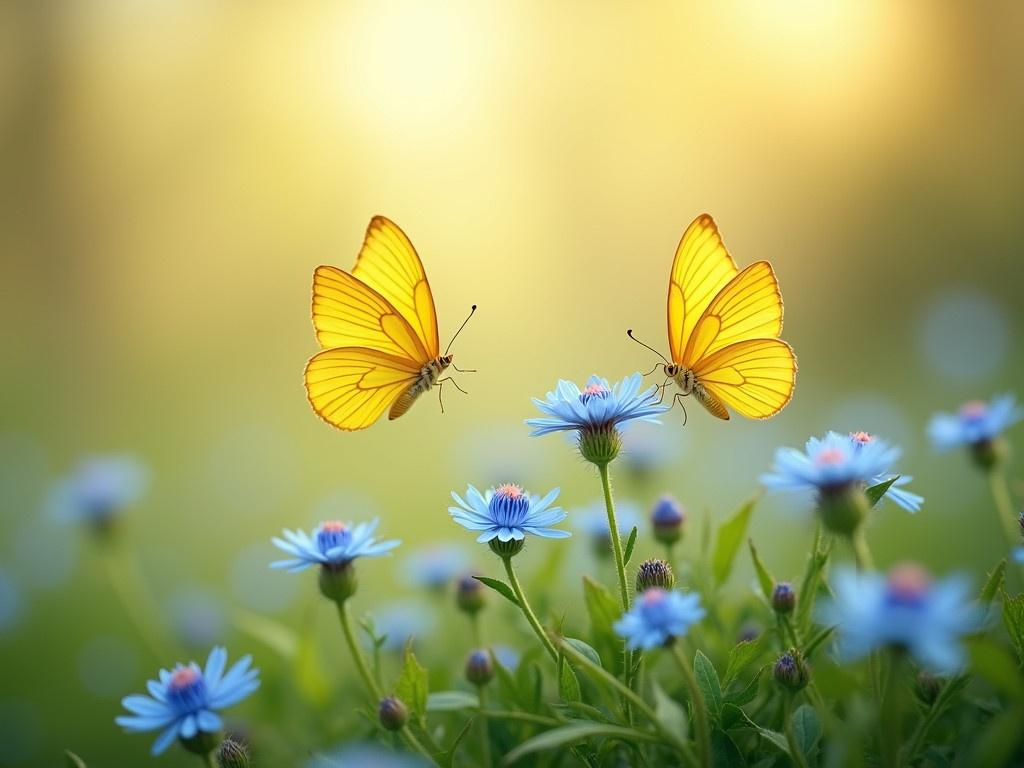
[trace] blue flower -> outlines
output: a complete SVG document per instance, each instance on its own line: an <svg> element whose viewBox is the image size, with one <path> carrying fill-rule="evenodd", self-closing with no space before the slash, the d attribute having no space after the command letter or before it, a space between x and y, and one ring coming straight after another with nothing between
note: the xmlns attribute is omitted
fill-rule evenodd
<svg viewBox="0 0 1024 768"><path fill-rule="evenodd" d="M830 431L822 438L812 438L807 441L805 453L791 448L781 448L776 451L773 472L761 476L761 483L771 491L812 491L830 492L853 486L873 486L892 478L891 465L901 454L900 450L881 439L862 432L845 435ZM908 476L900 476L884 495L906 510L914 512L920 508L923 498L900 488L913 479Z"/></svg>
<svg viewBox="0 0 1024 768"><path fill-rule="evenodd" d="M499 644L492 647L491 650L494 657L501 666L510 671L515 671L520 663L521 655L518 651L508 646Z"/></svg>
<svg viewBox="0 0 1024 768"><path fill-rule="evenodd" d="M666 590L655 587L646 590L633 605L614 625L615 632L626 639L627 648L649 650L663 646L676 637L684 636L691 625L703 618L706 612L700 605L700 599L697 594Z"/></svg>
<svg viewBox="0 0 1024 768"><path fill-rule="evenodd" d="M64 522L86 523L101 526L105 525L126 508L137 501L144 491L148 482L148 472L138 460L129 456L94 456L82 459L71 473L59 479L52 488L47 502L50 514Z"/></svg>
<svg viewBox="0 0 1024 768"><path fill-rule="evenodd" d="M818 615L821 623L837 625L839 653L848 660L858 659L881 647L892 646L905 649L923 666L940 673L951 673L962 667L965 657L960 637L978 629L982 619L981 609L969 599L969 586L965 579L956 576L934 583L919 566L906 564L894 568L887 577L879 574L859 574L848 570L838 572L833 581L834 599L824 603Z"/></svg>
<svg viewBox="0 0 1024 768"><path fill-rule="evenodd" d="M310 535L302 531L283 530L284 539L274 538L273 543L294 558L272 563L271 568L283 568L293 573L302 571L316 565L339 568L360 557L380 557L401 544L398 540L376 541L373 536L380 520L376 519L368 523L361 523L354 526L337 521L322 522Z"/></svg>
<svg viewBox="0 0 1024 768"><path fill-rule="evenodd" d="M550 506L560 493L557 487L541 499L524 491L519 485L503 484L482 494L474 486L468 485L465 500L453 491L451 495L458 506L449 507L449 513L454 521L468 530L481 531L476 540L482 544L496 539L500 542L523 541L526 534L557 539L570 537L571 533L549 527L565 519L566 513L559 508Z"/></svg>
<svg viewBox="0 0 1024 768"><path fill-rule="evenodd" d="M640 392L642 376L637 372L612 387L606 379L592 375L582 390L574 383L559 379L555 392L548 392L545 400L533 399L538 409L550 417L529 419L525 422L533 428L531 435L538 436L560 431L574 431L583 432L610 429L634 420L657 422L657 416L669 410L670 406L661 404L655 386Z"/></svg>
<svg viewBox="0 0 1024 768"><path fill-rule="evenodd" d="M436 625L436 615L419 603L411 601L397 601L382 606L371 615L373 631L378 638L385 638L381 646L385 651L400 651L411 640L423 637L432 633Z"/></svg>
<svg viewBox="0 0 1024 768"><path fill-rule="evenodd" d="M433 589L442 589L454 579L466 571L468 564L467 556L461 549L451 545L434 545L414 552L407 558L404 564L405 575L412 584Z"/></svg>
<svg viewBox="0 0 1024 768"><path fill-rule="evenodd" d="M1020 564L1024 564L1024 546L1018 546L1013 549L1011 553L1012 558L1015 562Z"/></svg>
<svg viewBox="0 0 1024 768"><path fill-rule="evenodd" d="M992 402L972 401L962 406L957 414L940 413L933 416L928 427L929 437L936 450L945 451L964 446L974 446L995 440L1009 427L1024 419L1024 408L1018 406L1013 395L1006 394L992 398Z"/></svg>
<svg viewBox="0 0 1024 768"><path fill-rule="evenodd" d="M227 653L223 647L215 647L210 653L204 670L195 661L187 665L178 664L171 670L160 670L159 681L149 680L147 686L150 696L134 695L124 698L121 703L132 715L116 717L116 722L128 732L141 732L163 729L152 748L152 754L158 755L165 751L177 737L187 741L202 733L215 733L222 728L222 719L215 711L234 705L248 696L259 687L258 669L251 668L251 656L246 656L237 662L225 673Z"/></svg>

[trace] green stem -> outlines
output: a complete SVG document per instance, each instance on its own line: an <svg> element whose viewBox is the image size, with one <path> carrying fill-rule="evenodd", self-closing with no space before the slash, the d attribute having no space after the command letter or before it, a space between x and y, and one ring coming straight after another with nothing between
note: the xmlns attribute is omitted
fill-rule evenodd
<svg viewBox="0 0 1024 768"><path fill-rule="evenodd" d="M959 682L963 676L956 676L946 681L935 700L915 730L907 750L904 762L908 765L913 765L918 753L922 747L929 731L945 710L948 702L960 687Z"/></svg>
<svg viewBox="0 0 1024 768"><path fill-rule="evenodd" d="M862 529L859 529L850 536L850 542L853 552L857 569L861 573L874 569L873 560L867 542L866 537Z"/></svg>
<svg viewBox="0 0 1024 768"><path fill-rule="evenodd" d="M678 643L673 643L672 650L680 668L690 696L696 733L697 751L700 767L705 768L711 767L710 729L706 707L692 667L685 657Z"/></svg>
<svg viewBox="0 0 1024 768"><path fill-rule="evenodd" d="M558 662L558 652L537 618L535 614L527 601L514 568L511 557L502 557L510 584L522 610L528 622L553 660Z"/></svg>
<svg viewBox="0 0 1024 768"><path fill-rule="evenodd" d="M487 706L487 691L486 686L478 686L480 725L481 758L484 768L490 768L492 762L489 738L489 731L488 724L485 713Z"/></svg>
<svg viewBox="0 0 1024 768"><path fill-rule="evenodd" d="M792 693L787 692L784 696L784 732L786 740L792 760L796 768L808 768L808 764L804 755L796 739L793 722L793 705L795 697Z"/></svg>
<svg viewBox="0 0 1024 768"><path fill-rule="evenodd" d="M901 684L902 656L898 651L890 654L885 686L882 693L882 700L880 713L881 765L890 768L897 768L900 764L900 748L902 740L903 692Z"/></svg>
<svg viewBox="0 0 1024 768"><path fill-rule="evenodd" d="M636 710L645 716L665 738L681 752L690 766L697 766L698 762L689 743L681 738L678 734L663 725L654 711L643 699L619 680L612 674L575 649L572 645L562 640L560 646L564 655L580 666L584 668L593 676L617 691L622 697L630 702L635 706Z"/></svg>
<svg viewBox="0 0 1024 768"><path fill-rule="evenodd" d="M478 612L471 615L470 619L474 644L476 648L480 649L484 648L481 625Z"/></svg>
<svg viewBox="0 0 1024 768"><path fill-rule="evenodd" d="M1005 531L1011 550L1022 544L1021 531L1020 526L1014 512L1012 499L1005 475L999 468L994 467L988 471L989 487L999 516Z"/></svg>
<svg viewBox="0 0 1024 768"><path fill-rule="evenodd" d="M785 615L779 615L778 619L780 626L780 634L783 640L783 646L787 641L791 643L791 647L797 650L803 650L802 644L793 625ZM784 647L782 650L785 651Z"/></svg>
<svg viewBox="0 0 1024 768"><path fill-rule="evenodd" d="M156 603L145 587L145 582L140 572L136 561L124 552L123 548L117 547L108 549L101 554L109 583L137 634L154 658L158 660L166 661L169 651L165 633L156 618L153 610Z"/></svg>
<svg viewBox="0 0 1024 768"><path fill-rule="evenodd" d="M376 703L383 699L383 694L372 674L355 637L349 612L346 602L338 602L336 604L343 633L351 655L364 684ZM399 732L410 749L419 753L432 765L437 764L430 753L420 742L412 732L407 724Z"/></svg>
<svg viewBox="0 0 1024 768"><path fill-rule="evenodd" d="M204 764L209 768L218 768L217 761L215 755L215 751L211 751L202 756Z"/></svg>
<svg viewBox="0 0 1024 768"><path fill-rule="evenodd" d="M623 548L615 511L609 468L608 463L598 465L605 503L608 527L619 585L621 606L624 613L630 609L630 590L627 578ZM633 654L623 640L624 679L628 688L633 689ZM627 717L630 717L629 709L626 707Z"/></svg>
<svg viewBox="0 0 1024 768"><path fill-rule="evenodd" d="M563 721L541 715L530 713L511 710L497 710L490 709L486 710L481 710L479 714L485 718L508 720L518 720L524 722L552 727L562 725Z"/></svg>

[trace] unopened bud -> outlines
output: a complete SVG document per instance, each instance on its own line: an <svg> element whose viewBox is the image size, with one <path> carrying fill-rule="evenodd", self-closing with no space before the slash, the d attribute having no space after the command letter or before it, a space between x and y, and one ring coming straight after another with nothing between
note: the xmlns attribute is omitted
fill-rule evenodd
<svg viewBox="0 0 1024 768"><path fill-rule="evenodd" d="M489 651L484 649L479 649L471 652L467 660L465 668L465 675L468 681L477 686L483 686L490 682L494 673L493 662Z"/></svg>
<svg viewBox="0 0 1024 768"><path fill-rule="evenodd" d="M810 677L810 671L800 652L794 648L783 653L778 659L774 667L773 673L776 681L789 691L796 692L800 691L808 684Z"/></svg>
<svg viewBox="0 0 1024 768"><path fill-rule="evenodd" d="M789 615L794 609L796 601L796 593L791 584L784 581L776 584L771 595L771 604L774 611L780 615Z"/></svg>
<svg viewBox="0 0 1024 768"><path fill-rule="evenodd" d="M636 592L641 593L652 587L658 587L669 591L675 586L675 578L670 564L666 560L651 558L642 562L638 569L636 579Z"/></svg>
<svg viewBox="0 0 1024 768"><path fill-rule="evenodd" d="M392 696L383 698L379 703L378 714L381 725L386 729L392 731L400 730L404 727L408 720L408 710L406 706L402 701Z"/></svg>

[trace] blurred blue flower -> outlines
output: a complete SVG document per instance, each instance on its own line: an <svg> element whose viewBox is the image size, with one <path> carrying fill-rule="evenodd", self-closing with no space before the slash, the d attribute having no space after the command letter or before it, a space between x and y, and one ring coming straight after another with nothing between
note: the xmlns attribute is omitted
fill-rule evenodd
<svg viewBox="0 0 1024 768"><path fill-rule="evenodd" d="M525 422L533 428L531 435L538 436L560 431L585 431L612 428L633 420L657 422L657 416L669 410L669 406L660 404L655 386L641 392L642 375L637 372L612 386L605 379L592 375L582 390L575 383L559 380L555 391L547 393L546 400L533 399L538 409L550 417L529 419Z"/></svg>
<svg viewBox="0 0 1024 768"><path fill-rule="evenodd" d="M928 427L928 433L935 450L945 451L964 446L972 446L992 441L1001 435L1007 428L1024 419L1024 408L1019 407L1013 395L1007 394L994 397L988 404L983 401L974 401L964 404L956 414L940 413L933 416Z"/></svg>
<svg viewBox="0 0 1024 768"><path fill-rule="evenodd" d="M211 652L203 670L194 661L187 665L178 664L171 670L160 670L159 681L149 680L147 686L150 696L134 695L124 698L121 703L132 715L116 717L116 722L128 732L140 732L163 729L152 748L152 754L158 755L165 751L176 738L187 740L195 737L200 733L216 733L222 726L222 720L216 711L234 705L248 696L259 687L258 669L251 668L251 656L246 656L237 662L225 673L227 654L225 648L217 646Z"/></svg>
<svg viewBox="0 0 1024 768"><path fill-rule="evenodd" d="M375 610L371 615L373 630L378 637L385 637L382 649L390 651L400 651L410 639L414 640L429 635L434 630L437 620L435 614L418 602L410 601L397 601L385 605Z"/></svg>
<svg viewBox="0 0 1024 768"><path fill-rule="evenodd" d="M666 590L656 587L643 592L630 609L614 625L615 632L626 639L627 648L649 650L663 646L672 639L686 634L690 626L703 618L706 612L700 604L700 599L697 594Z"/></svg>
<svg viewBox="0 0 1024 768"><path fill-rule="evenodd" d="M401 541L393 540L377 542L373 536L379 523L379 519L353 526L339 521L322 522L310 535L300 530L292 531L285 529L283 533L284 539L276 537L272 539L275 546L293 556L293 559L278 561L271 564L271 568L283 568L293 573L302 571L317 565L336 567L342 566L360 557L379 557L398 546Z"/></svg>
<svg viewBox="0 0 1024 768"><path fill-rule="evenodd" d="M197 587L179 589L170 599L168 605L168 612L174 632L187 646L208 646L223 638L226 628L225 606L214 592Z"/></svg>
<svg viewBox="0 0 1024 768"><path fill-rule="evenodd" d="M111 455L107 456L93 456L82 459L71 473L57 480L51 489L47 502L48 511L54 518L64 522L84 523L101 526L105 525L126 508L137 501L144 491L148 483L148 471L135 457Z"/></svg>
<svg viewBox="0 0 1024 768"><path fill-rule="evenodd" d="M966 658L960 637L981 627L983 612L969 597L970 588L966 580L955 576L933 583L925 571L916 565L905 564L896 567L886 576L874 573L860 574L850 570L839 571L833 580L834 598L823 603L819 613L820 623L837 625L839 653L846 659L855 660L882 646L893 646L905 649L923 666L940 673L951 673L961 668Z"/></svg>
<svg viewBox="0 0 1024 768"><path fill-rule="evenodd" d="M610 532L605 504L603 500L593 502L578 510L574 515L577 525L589 537L606 543L610 540L609 536ZM615 506L617 527L620 536L626 536L632 531L633 527L639 526L641 519L639 508L635 503L628 501L616 501Z"/></svg>
<svg viewBox="0 0 1024 768"><path fill-rule="evenodd" d="M443 544L429 546L415 551L408 556L403 564L406 577L412 584L433 589L441 589L466 571L469 561L464 551L456 546Z"/></svg>
<svg viewBox="0 0 1024 768"><path fill-rule="evenodd" d="M472 485L468 486L465 500L453 491L451 496L459 506L449 507L449 513L454 521L468 530L481 531L476 542L485 543L496 539L501 542L524 540L526 534L558 539L571 536L569 532L548 527L565 520L566 513L559 508L550 506L559 495L559 489L555 488L542 498L530 494L516 484L503 484L482 494Z"/></svg>
<svg viewBox="0 0 1024 768"><path fill-rule="evenodd" d="M621 460L628 470L639 476L644 476L677 460L682 454L683 440L677 431L660 429L657 425L647 421L639 421L623 433L622 442Z"/></svg>
<svg viewBox="0 0 1024 768"><path fill-rule="evenodd" d="M510 671L515 671L519 664L521 659L521 654L516 650L508 646L499 644L492 647L491 650L495 658L501 666Z"/></svg>
<svg viewBox="0 0 1024 768"><path fill-rule="evenodd" d="M845 435L830 431L822 438L812 438L807 441L805 452L790 448L777 449L772 472L761 476L761 483L768 489L774 491L830 491L856 485L872 486L892 478L891 465L901 454L900 450L881 439L862 432ZM884 495L908 511L915 512L920 508L923 498L898 487L912 481L910 476L900 476Z"/></svg>
<svg viewBox="0 0 1024 768"><path fill-rule="evenodd" d="M1012 559L1017 563L1024 564L1024 546L1019 546L1014 548L1011 554Z"/></svg>
<svg viewBox="0 0 1024 768"><path fill-rule="evenodd" d="M377 744L367 743L356 743L347 745L314 757L305 764L305 768L425 768L430 764L416 754L393 751Z"/></svg>

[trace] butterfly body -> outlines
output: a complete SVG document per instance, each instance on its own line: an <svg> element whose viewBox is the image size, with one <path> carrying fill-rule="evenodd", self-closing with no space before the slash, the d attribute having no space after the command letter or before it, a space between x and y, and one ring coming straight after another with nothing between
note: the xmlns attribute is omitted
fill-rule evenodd
<svg viewBox="0 0 1024 768"><path fill-rule="evenodd" d="M421 395L433 388L437 384L443 373L451 364L453 355L444 355L430 361L421 368L418 378L406 391L402 393L392 406L388 415L389 420L393 420L403 415Z"/></svg>
<svg viewBox="0 0 1024 768"><path fill-rule="evenodd" d="M795 386L796 360L791 347L779 338L782 328L783 304L774 269L764 260L740 270L726 249L713 219L705 213L691 223L679 243L670 274L667 308L667 318L670 358L664 367L666 378L674 381L683 396L692 394L714 417L729 419L729 408L749 418L768 418L782 409L790 400Z"/></svg>
<svg viewBox="0 0 1024 768"><path fill-rule="evenodd" d="M335 427L348 431L366 429L386 412L392 420L404 414L422 394L437 385L453 357L440 351L435 306L423 266L409 238L395 223L382 216L372 218L354 268L349 273L332 266L319 266L313 274L312 321L321 350L306 363L305 382L308 399L317 415Z"/></svg>

